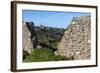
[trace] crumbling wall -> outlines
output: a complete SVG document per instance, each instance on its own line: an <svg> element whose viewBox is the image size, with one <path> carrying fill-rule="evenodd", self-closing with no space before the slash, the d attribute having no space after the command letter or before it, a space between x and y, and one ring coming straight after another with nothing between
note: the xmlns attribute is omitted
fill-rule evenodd
<svg viewBox="0 0 100 73"><path fill-rule="evenodd" d="M22 46L23 50L29 53L30 54L33 48L33 45L31 39L31 33L28 28L25 22L24 24L23 22L22 27Z"/></svg>
<svg viewBox="0 0 100 73"><path fill-rule="evenodd" d="M73 58L77 60L78 59L82 59L82 60L86 59L90 59L91 55L91 17L89 16L80 16L82 17L77 17L73 18L72 22L68 27L66 31L65 30L64 35L62 39L59 44L58 49L58 54L63 56L70 57L75 57Z"/></svg>

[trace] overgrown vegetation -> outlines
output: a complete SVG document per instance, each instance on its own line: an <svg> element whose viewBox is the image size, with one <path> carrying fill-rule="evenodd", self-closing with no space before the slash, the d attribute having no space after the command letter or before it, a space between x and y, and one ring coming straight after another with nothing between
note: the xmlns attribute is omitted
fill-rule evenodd
<svg viewBox="0 0 100 73"><path fill-rule="evenodd" d="M34 29L37 36L38 40L40 43L44 43L44 44L52 47L53 48L57 48L57 46L61 39L64 33L65 29L61 28L59 28L47 27L42 25L40 26L34 26Z"/></svg>
<svg viewBox="0 0 100 73"><path fill-rule="evenodd" d="M63 56L56 56L51 49L45 48L41 48L39 49L35 48L32 52L32 54L28 55L24 61L25 62L36 62L49 61L54 61L67 60L71 60L73 58L67 58Z"/></svg>

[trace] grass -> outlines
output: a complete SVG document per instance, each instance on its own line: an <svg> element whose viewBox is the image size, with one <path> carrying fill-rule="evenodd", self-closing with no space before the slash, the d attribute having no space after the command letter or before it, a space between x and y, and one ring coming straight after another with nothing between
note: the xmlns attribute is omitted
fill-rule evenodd
<svg viewBox="0 0 100 73"><path fill-rule="evenodd" d="M26 57L26 59L24 59L24 62L36 62L49 61L56 61L65 60L69 60L73 58L68 58L61 56L56 56L53 51L47 48L45 48L37 49L37 48L33 50L31 54Z"/></svg>

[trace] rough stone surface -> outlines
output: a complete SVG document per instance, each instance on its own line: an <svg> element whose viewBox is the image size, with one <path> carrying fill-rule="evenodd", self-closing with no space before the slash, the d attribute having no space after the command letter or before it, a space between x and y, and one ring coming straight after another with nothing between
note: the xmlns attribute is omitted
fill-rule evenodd
<svg viewBox="0 0 100 73"><path fill-rule="evenodd" d="M23 22L22 29L22 44L23 50L29 53L31 53L33 47L31 39L31 34L26 24L24 23Z"/></svg>
<svg viewBox="0 0 100 73"><path fill-rule="evenodd" d="M80 16L82 17L77 17L73 18L71 25L69 25L69 26L65 32L64 33L64 37L63 35L62 39L59 44L58 49L58 54L63 56L70 57L74 57L75 60L81 59L80 60L90 59L91 55L91 17L89 16Z"/></svg>

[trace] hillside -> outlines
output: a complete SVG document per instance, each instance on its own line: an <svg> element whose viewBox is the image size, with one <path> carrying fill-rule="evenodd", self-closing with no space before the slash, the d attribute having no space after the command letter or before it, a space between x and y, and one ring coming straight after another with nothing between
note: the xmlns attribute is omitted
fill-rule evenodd
<svg viewBox="0 0 100 73"><path fill-rule="evenodd" d="M51 47L56 49L58 44L58 41L59 43L63 35L65 30L61 28L45 27L46 26L36 26L35 25L34 30L38 39L38 42Z"/></svg>

